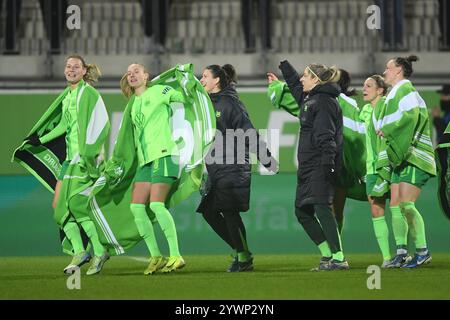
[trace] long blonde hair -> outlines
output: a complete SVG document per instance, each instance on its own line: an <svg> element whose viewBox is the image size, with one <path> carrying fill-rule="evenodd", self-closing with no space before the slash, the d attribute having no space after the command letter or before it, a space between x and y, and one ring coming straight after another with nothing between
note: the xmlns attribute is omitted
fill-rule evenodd
<svg viewBox="0 0 450 320"><path fill-rule="evenodd" d="M307 66L307 68L308 72L314 77L318 79L320 84L323 84L333 82L338 82L340 78L340 71L336 66L328 67L322 64L311 64Z"/></svg>
<svg viewBox="0 0 450 320"><path fill-rule="evenodd" d="M79 60L82 62L82 66L86 69L86 73L83 77L83 81L84 80L90 84L92 84L97 81L100 76L101 76L101 72L98 66L94 64L87 64L84 59L80 55L76 54L72 54L74 55L71 55L66 58L66 63L68 59L74 58Z"/></svg>
<svg viewBox="0 0 450 320"><path fill-rule="evenodd" d="M130 98L135 92L135 90L128 82L127 77L127 73L125 73L122 77L120 81L120 85L122 93L123 93L126 98ZM149 75L146 85L148 85L150 77L150 73L147 70L142 64L138 63L131 63L140 66L143 70L145 75L146 72Z"/></svg>

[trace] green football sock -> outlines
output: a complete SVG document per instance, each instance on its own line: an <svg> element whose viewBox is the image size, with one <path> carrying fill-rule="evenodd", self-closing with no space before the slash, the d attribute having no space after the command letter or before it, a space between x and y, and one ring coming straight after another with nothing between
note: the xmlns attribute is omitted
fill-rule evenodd
<svg viewBox="0 0 450 320"><path fill-rule="evenodd" d="M344 261L344 255L342 251L338 251L338 252L332 254L332 256L333 260Z"/></svg>
<svg viewBox="0 0 450 320"><path fill-rule="evenodd" d="M156 238L153 226L147 214L146 205L144 204L137 204L133 203L130 205L130 209L134 217L134 220L140 236L143 238L150 253L151 257L161 256L161 254Z"/></svg>
<svg viewBox="0 0 450 320"><path fill-rule="evenodd" d="M97 256L102 256L105 252L106 251L102 244L100 242L98 234L96 228L94 224L91 220L89 220L81 222L81 225L84 230L89 238L90 241L93 247L94 255Z"/></svg>
<svg viewBox="0 0 450 320"><path fill-rule="evenodd" d="M246 240L246 236L243 234L241 230L239 230L240 238L243 245L244 251L240 252L237 252L238 260L240 262L245 262L250 260L250 253L248 249L247 241Z"/></svg>
<svg viewBox="0 0 450 320"><path fill-rule="evenodd" d="M237 254L239 263L240 262L244 262L250 260L250 255L248 251L243 251L245 252L238 252Z"/></svg>
<svg viewBox="0 0 450 320"><path fill-rule="evenodd" d="M318 247L320 251L322 256L325 257L331 257L332 255L329 245L327 241L324 241L318 245Z"/></svg>
<svg viewBox="0 0 450 320"><path fill-rule="evenodd" d="M400 207L401 206L391 206L390 209L391 209L392 217L392 224L395 241L397 246L407 246L408 225L405 217L402 213Z"/></svg>
<svg viewBox="0 0 450 320"><path fill-rule="evenodd" d="M72 245L74 252L75 255L80 253L84 251L84 247L81 236L80 231L80 230L77 223L73 221L68 221L64 226L63 228L64 232Z"/></svg>
<svg viewBox="0 0 450 320"><path fill-rule="evenodd" d="M176 229L174 221L172 216L165 206L164 202L150 202L150 208L155 214L157 220L161 227L161 228L165 235L168 243L170 252L170 256L180 256L177 237Z"/></svg>
<svg viewBox="0 0 450 320"><path fill-rule="evenodd" d="M401 208L404 215L409 218L408 220L411 224L410 226L413 231L413 237L415 244L416 249L422 249L427 247L424 222L422 216L416 208L414 202L401 202Z"/></svg>
<svg viewBox="0 0 450 320"><path fill-rule="evenodd" d="M372 218L373 225L375 233L376 238L382 254L383 258L384 261L389 260L391 259L389 243L389 232L385 217L386 216L381 216L376 218Z"/></svg>

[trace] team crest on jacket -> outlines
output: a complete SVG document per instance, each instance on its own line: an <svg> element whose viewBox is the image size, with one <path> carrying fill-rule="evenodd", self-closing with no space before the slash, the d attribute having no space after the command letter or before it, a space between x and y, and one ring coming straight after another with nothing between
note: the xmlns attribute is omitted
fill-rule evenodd
<svg viewBox="0 0 450 320"><path fill-rule="evenodd" d="M221 112L220 111L216 111L216 118L219 118L221 116Z"/></svg>
<svg viewBox="0 0 450 320"><path fill-rule="evenodd" d="M309 105L305 104L304 109L305 112L307 112L308 106Z"/></svg>
<svg viewBox="0 0 450 320"><path fill-rule="evenodd" d="M65 115L65 117L67 124L71 124L72 122L72 117L70 113L68 112L66 112Z"/></svg>

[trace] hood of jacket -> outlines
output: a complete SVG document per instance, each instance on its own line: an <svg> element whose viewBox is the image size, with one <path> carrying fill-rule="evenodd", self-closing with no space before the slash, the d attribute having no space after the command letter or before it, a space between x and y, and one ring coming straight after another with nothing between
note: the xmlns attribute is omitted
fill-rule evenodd
<svg viewBox="0 0 450 320"><path fill-rule="evenodd" d="M212 102L216 102L222 98L223 97L231 97L236 99L240 99L238 98L238 94L236 90L234 85L230 84L232 85L229 85L220 91L216 93L211 93L210 96Z"/></svg>
<svg viewBox="0 0 450 320"><path fill-rule="evenodd" d="M311 96L317 94L327 94L335 98L339 96L341 92L341 90L340 86L336 83L324 83L326 84L321 84L316 86L310 91L309 96Z"/></svg>

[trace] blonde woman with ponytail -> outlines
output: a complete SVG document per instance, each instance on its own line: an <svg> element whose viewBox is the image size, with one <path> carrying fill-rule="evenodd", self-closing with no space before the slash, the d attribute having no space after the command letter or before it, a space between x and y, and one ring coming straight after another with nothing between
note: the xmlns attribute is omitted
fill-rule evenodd
<svg viewBox="0 0 450 320"><path fill-rule="evenodd" d="M80 231L80 226L88 237L93 249L93 255L92 263L88 270L86 275L92 275L100 272L104 264L110 257L100 242L96 227L86 211L88 198L74 191L91 184L99 177L99 157L108 134L110 126L107 112L101 96L95 88L90 85L100 77L100 69L95 64L87 64L80 55L70 55L66 60L64 74L68 84L67 88L53 103L38 123L40 127L26 139L26 143L34 147L42 146L50 150L61 159L65 158L58 176L49 178L57 179L54 191L53 207L55 211L55 219L57 223L64 232L63 244L70 243L70 250L65 248L65 252L73 255L71 263L64 269L64 273L71 273L77 268L90 261L92 256L86 249L83 243ZM49 174L41 172L41 168L33 168L43 181L47 181ZM29 149L31 153L39 149ZM59 116L59 123L54 123ZM47 185L53 185L51 180Z"/></svg>
<svg viewBox="0 0 450 320"><path fill-rule="evenodd" d="M343 121L342 112L337 99L341 91L338 83L340 76L340 71L335 67L330 67L320 64L310 64L305 68L301 77L287 61L282 61L279 67L293 96L299 107L300 128L298 150L298 157L297 189L295 205L295 213L299 222L312 240L318 247L322 255L318 267L312 270L330 270L349 269L349 265L345 259L342 248L337 223L332 211L336 182L336 177L340 170L342 162L343 144ZM267 73L269 83L278 79L273 73Z"/></svg>
<svg viewBox="0 0 450 320"><path fill-rule="evenodd" d="M124 115L133 124L134 149L137 155L138 167L134 178L132 196L130 207L139 234L145 242L150 254L149 264L143 274L150 275L157 272L168 273L183 268L186 264L179 251L177 232L173 217L165 205L173 185L179 181L180 175L179 150L172 136L170 121L172 110L170 106L170 102L184 102L184 98L181 93L169 86L156 84L149 87L150 75L142 64L133 63L128 68L120 83L123 94L129 99ZM170 254L168 258L162 255L156 240L154 228L156 224L160 225L168 243ZM116 144L116 148L120 149L122 145ZM149 215L148 209L152 210Z"/></svg>

